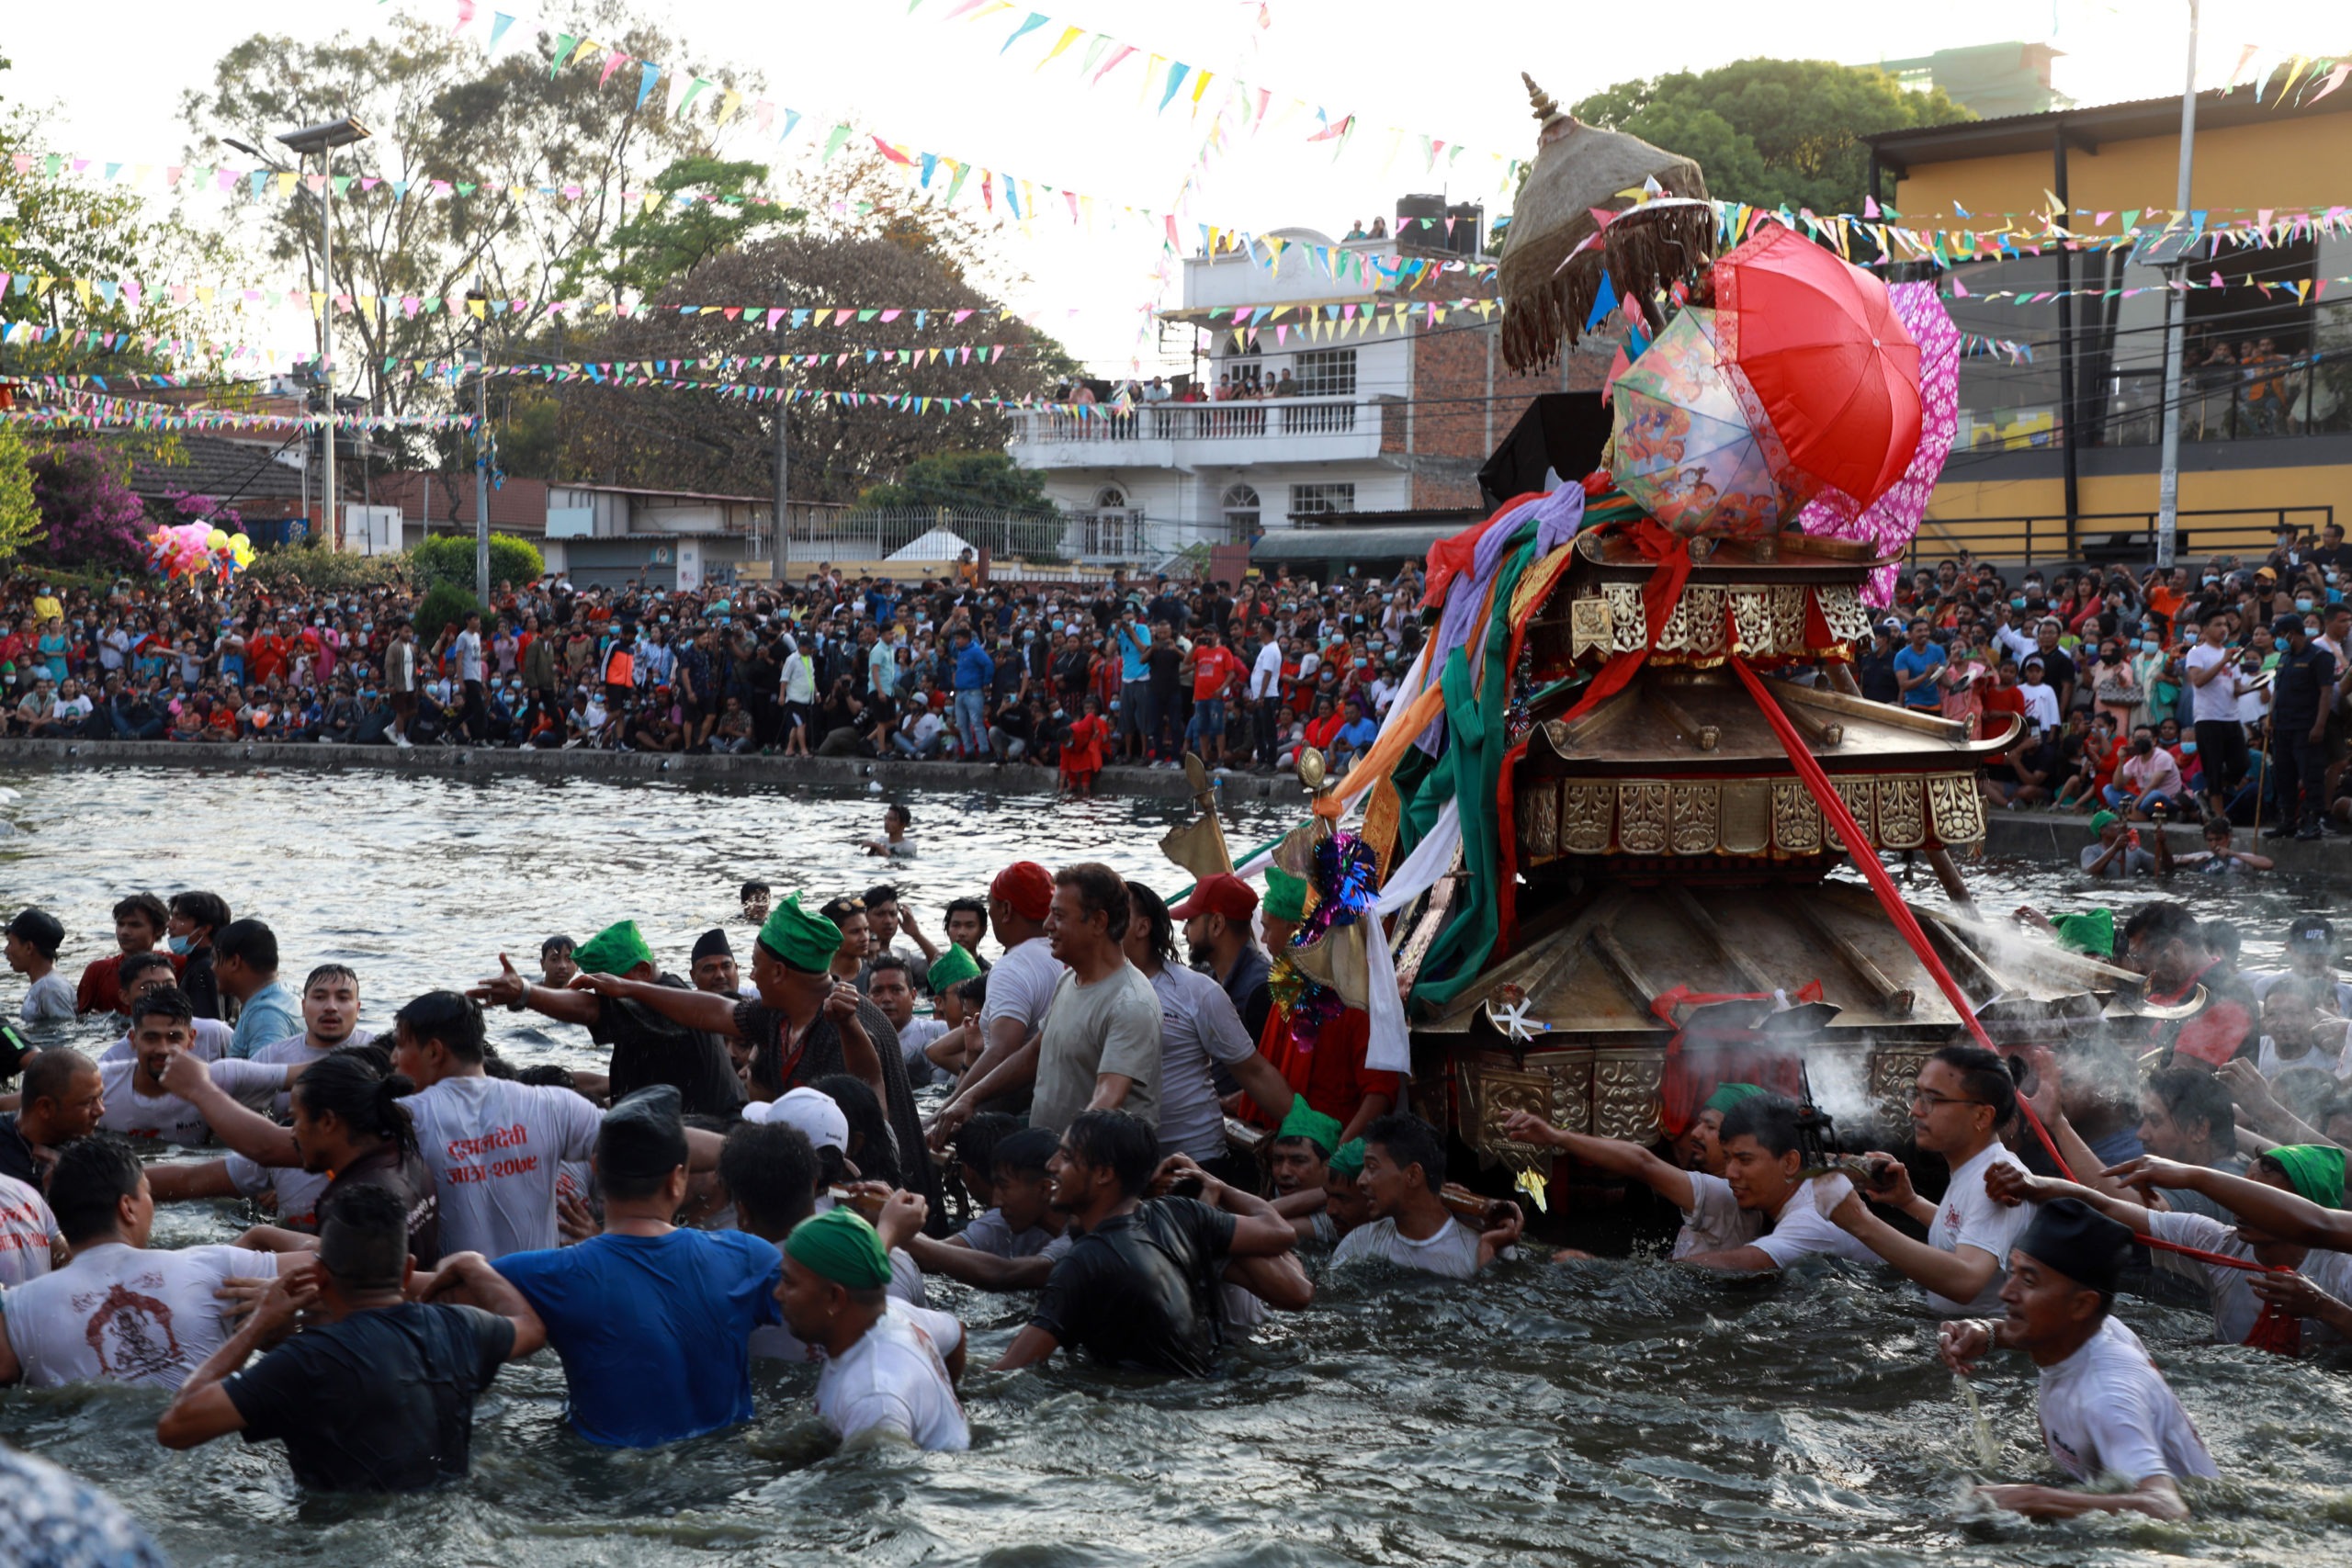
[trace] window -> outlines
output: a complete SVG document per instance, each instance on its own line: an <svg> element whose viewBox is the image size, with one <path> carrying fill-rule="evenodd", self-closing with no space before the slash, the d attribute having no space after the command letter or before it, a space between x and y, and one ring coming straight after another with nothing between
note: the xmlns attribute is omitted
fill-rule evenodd
<svg viewBox="0 0 2352 1568"><path fill-rule="evenodd" d="M1106 487L1099 491L1095 499L1094 505L1097 510L1125 510L1128 504L1123 491L1115 487Z"/></svg>
<svg viewBox="0 0 2352 1568"><path fill-rule="evenodd" d="M1356 389L1356 351L1352 349L1302 351L1296 357L1295 368L1298 395L1306 397L1336 396L1352 396Z"/></svg>
<svg viewBox="0 0 2352 1568"><path fill-rule="evenodd" d="M1227 539L1236 542L1250 538L1259 532L1261 518L1261 500L1256 489L1245 483L1238 483L1228 487L1222 496L1222 507Z"/></svg>
<svg viewBox="0 0 2352 1568"><path fill-rule="evenodd" d="M1354 511L1355 502L1353 483L1294 484L1291 488L1290 513L1294 523L1307 517Z"/></svg>

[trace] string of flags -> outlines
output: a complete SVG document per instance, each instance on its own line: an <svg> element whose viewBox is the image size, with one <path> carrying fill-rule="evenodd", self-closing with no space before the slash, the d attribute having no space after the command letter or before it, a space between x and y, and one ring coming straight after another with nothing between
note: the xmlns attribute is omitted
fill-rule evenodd
<svg viewBox="0 0 2352 1568"><path fill-rule="evenodd" d="M872 349L834 354L662 359L634 362L649 373L673 373L684 369L708 368L732 372L752 372L786 367L838 367L848 364L956 365L1000 362L1021 344L988 344L925 349ZM17 375L10 378L20 383L47 388L107 389L110 382L130 387L180 388L203 382L201 377L160 372L118 372L110 377L96 373ZM530 362L487 366L483 373L492 378L540 375L561 371L614 373L630 368L630 363ZM460 360L386 356L379 367L387 374L404 367L416 377L457 381L471 376L474 367Z"/></svg>
<svg viewBox="0 0 2352 1568"><path fill-rule="evenodd" d="M476 424L475 416L464 413L350 414L257 412L212 409L188 409L87 391L65 391L61 405L20 408L0 412L0 419L40 429L92 429L239 431L314 429L330 424L347 429L387 431L401 429L469 430Z"/></svg>

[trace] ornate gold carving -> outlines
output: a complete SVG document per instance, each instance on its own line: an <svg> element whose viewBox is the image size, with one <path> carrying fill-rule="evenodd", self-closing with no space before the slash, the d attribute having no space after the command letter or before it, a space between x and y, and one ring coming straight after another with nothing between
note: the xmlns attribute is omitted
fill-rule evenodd
<svg viewBox="0 0 2352 1568"><path fill-rule="evenodd" d="M1663 782L1628 781L1618 787L1618 843L1627 853L1657 854L1666 852L1668 841L1668 789Z"/></svg>
<svg viewBox="0 0 2352 1568"><path fill-rule="evenodd" d="M1729 598L1733 632L1733 652L1749 655L1769 654L1781 651L1773 644L1770 589L1764 586L1746 585L1730 588Z"/></svg>
<svg viewBox="0 0 2352 1568"><path fill-rule="evenodd" d="M1870 615L1860 599L1859 590L1852 585L1828 585L1818 589L1816 600L1831 637L1841 642L1860 643L1870 637Z"/></svg>
<svg viewBox="0 0 2352 1568"><path fill-rule="evenodd" d="M1663 1076L1663 1053L1657 1047L1599 1048L1593 1054L1594 1134L1645 1145L1659 1136L1660 1120L1659 1092Z"/></svg>
<svg viewBox="0 0 2352 1568"><path fill-rule="evenodd" d="M1878 779L1876 791L1879 814L1877 842L1885 848L1904 850L1919 848L1926 842L1927 829L1921 780L1917 777L1894 776Z"/></svg>
<svg viewBox="0 0 2352 1568"><path fill-rule="evenodd" d="M1983 798L1973 775L1963 773L1930 775L1926 781L1929 811L1936 839L1945 845L1968 844L1983 840L1986 831Z"/></svg>
<svg viewBox="0 0 2352 1568"><path fill-rule="evenodd" d="M1639 583L1603 583L1601 592L1610 620L1611 646L1611 652L1639 651L1646 646L1646 623Z"/></svg>
<svg viewBox="0 0 2352 1568"><path fill-rule="evenodd" d="M1721 787L1719 846L1724 852L1741 854L1760 854L1770 848L1771 800L1770 785L1767 781L1752 780L1727 783Z"/></svg>
<svg viewBox="0 0 2352 1568"><path fill-rule="evenodd" d="M1560 803L1558 847L1562 853L1604 853L1609 850L1617 789L1612 783L1581 783L1573 781L1563 784Z"/></svg>
<svg viewBox="0 0 2352 1568"><path fill-rule="evenodd" d="M1540 1066L1551 1080L1551 1117L1554 1125L1573 1133L1589 1133L1592 1123L1593 1060L1589 1050L1529 1059L1530 1069Z"/></svg>
<svg viewBox="0 0 2352 1568"><path fill-rule="evenodd" d="M1873 784L1869 777L1835 779L1834 783L1847 808L1861 829L1864 839L1874 845L1878 841L1873 807Z"/></svg>
<svg viewBox="0 0 2352 1568"><path fill-rule="evenodd" d="M1538 781L1537 786L1521 795L1521 825L1523 847L1529 863L1540 863L1555 857L1558 852L1558 792L1550 781Z"/></svg>
<svg viewBox="0 0 2352 1568"><path fill-rule="evenodd" d="M1712 783L1677 782L1669 786L1670 809L1668 840L1671 852L1683 855L1707 854L1714 852L1718 840L1719 785Z"/></svg>
<svg viewBox="0 0 2352 1568"><path fill-rule="evenodd" d="M1460 1061L1463 1094L1462 1130L1465 1138L1487 1164L1500 1158L1522 1166L1540 1158L1548 1165L1548 1153L1541 1154L1528 1145L1513 1144L1502 1132L1503 1122L1511 1111L1525 1111L1548 1120L1552 1115L1553 1079L1547 1074L1520 1070L1474 1059Z"/></svg>
<svg viewBox="0 0 2352 1568"><path fill-rule="evenodd" d="M1611 614L1608 603L1595 592L1573 599L1570 604L1571 658L1581 659L1589 649L1598 649L1606 653L1611 640Z"/></svg>
<svg viewBox="0 0 2352 1568"><path fill-rule="evenodd" d="M1772 838L1776 846L1783 854L1810 855L1821 851L1824 823L1818 808L1802 781L1782 780L1771 782Z"/></svg>
<svg viewBox="0 0 2352 1568"><path fill-rule="evenodd" d="M1901 1127L1907 1120L1910 1100L1917 1073L1932 1055L1928 1050L1905 1047L1883 1046L1872 1051L1868 1074L1869 1093L1891 1125Z"/></svg>
<svg viewBox="0 0 2352 1568"><path fill-rule="evenodd" d="M1717 656L1724 652L1726 591L1719 587L1687 586L1659 635L1658 645L1662 650L1698 657Z"/></svg>
<svg viewBox="0 0 2352 1568"><path fill-rule="evenodd" d="M1783 655L1803 653L1805 621L1805 593L1802 585L1778 584L1770 589L1771 636L1774 652Z"/></svg>

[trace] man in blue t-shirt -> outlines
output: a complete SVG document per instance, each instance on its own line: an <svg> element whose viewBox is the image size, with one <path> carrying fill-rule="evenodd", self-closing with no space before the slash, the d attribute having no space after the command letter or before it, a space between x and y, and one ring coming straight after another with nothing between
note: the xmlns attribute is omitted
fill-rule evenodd
<svg viewBox="0 0 2352 1568"><path fill-rule="evenodd" d="M1903 705L1905 708L1940 711L1940 671L1947 659L1943 649L1930 642L1928 623L1923 618L1916 618L1909 623L1907 644L1894 654L1894 668Z"/></svg>
<svg viewBox="0 0 2352 1568"><path fill-rule="evenodd" d="M653 1085L626 1098L605 1114L594 1162L605 1200L605 1231L577 1247L506 1255L493 1268L529 1303L562 1362L568 1385L568 1420L584 1438L610 1447L652 1447L703 1434L752 1418L749 1341L752 1328L779 1322L775 1296L782 1264L774 1246L742 1233L681 1229L670 1223L686 1198L688 1153L679 1093L672 1085Z"/></svg>
<svg viewBox="0 0 2352 1568"><path fill-rule="evenodd" d="M1114 633L1121 660L1122 683L1116 732L1123 741L1131 734L1127 760L1137 763L1148 760L1148 740L1145 731L1151 634L1140 620L1133 603L1123 604Z"/></svg>

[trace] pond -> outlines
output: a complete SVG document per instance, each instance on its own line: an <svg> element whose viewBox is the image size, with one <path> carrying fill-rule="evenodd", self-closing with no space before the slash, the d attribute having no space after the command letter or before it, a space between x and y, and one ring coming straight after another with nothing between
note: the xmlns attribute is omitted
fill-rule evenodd
<svg viewBox="0 0 2352 1568"><path fill-rule="evenodd" d="M0 1393L0 1436L106 1486L184 1563L499 1564L878 1562L1019 1565L1527 1562L1982 1564L2336 1560L2352 1549L2352 1386L2337 1369L2201 1344L2203 1314L2128 1301L2125 1314L2158 1358L2226 1473L2192 1493L2196 1522L2034 1528L1969 1516L1961 1500L1976 1462L1966 1413L1930 1353L1934 1325L1911 1292L1841 1265L1732 1285L1647 1260L1553 1266L1532 1256L1469 1284L1363 1277L1328 1281L1308 1313L1274 1319L1212 1382L1166 1383L1066 1364L1008 1377L978 1371L1018 1330L1025 1302L933 1284L973 1330L967 1455L834 1454L809 1408L810 1373L759 1369L755 1424L650 1454L600 1451L567 1434L553 1358L505 1370L479 1409L472 1480L455 1491L403 1500L302 1499L274 1446L167 1453L152 1439L159 1395L109 1389ZM67 973L111 948L107 908L126 890L209 887L277 931L290 973L334 959L361 973L366 1028L419 991L490 974L502 950L528 966L542 938L634 917L673 968L702 929L739 919L734 889L751 876L823 897L888 878L935 933L941 908L1012 859L1100 859L1170 891L1186 880L1154 847L1181 812L1166 803L938 794L910 795L920 854L885 867L856 846L879 829L880 796L677 785L132 769L3 774L0 904L41 903L68 924ZM2029 1368L1997 1363L1980 1382L2007 1480L2043 1475ZM2280 883L2192 897L2244 924L2250 964L2271 953L2290 911L2327 906L2320 889ZM2005 863L1971 871L1986 908L2084 901L2064 870ZM581 1032L494 1011L497 1044L521 1060L596 1061ZM158 1245L229 1239L250 1219L229 1204L167 1208ZM1285 826L1285 813L1258 806L1227 829L1238 850ZM105 1030L64 1032L95 1048Z"/></svg>

